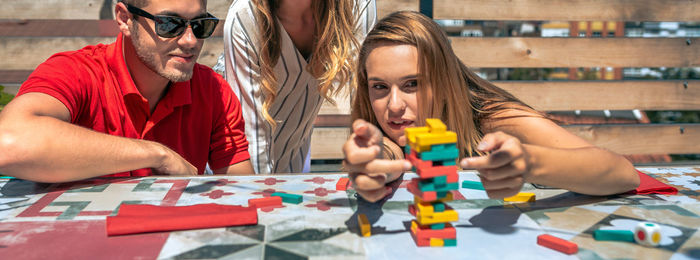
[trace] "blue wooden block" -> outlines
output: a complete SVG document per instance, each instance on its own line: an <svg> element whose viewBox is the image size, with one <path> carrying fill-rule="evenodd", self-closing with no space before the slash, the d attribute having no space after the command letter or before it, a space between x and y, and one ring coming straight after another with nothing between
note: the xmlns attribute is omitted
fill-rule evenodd
<svg viewBox="0 0 700 260"><path fill-rule="evenodd" d="M444 240L444 245L442 246L447 247L455 247L457 244L456 239L444 239L443 242Z"/></svg>
<svg viewBox="0 0 700 260"><path fill-rule="evenodd" d="M281 197L283 202L297 204L301 203L303 201L303 197L301 195L293 194L289 194L285 193L275 192L276 193L272 193L271 196L276 196Z"/></svg>
<svg viewBox="0 0 700 260"><path fill-rule="evenodd" d="M407 155L411 153L411 149L410 145L406 144L404 147L404 153Z"/></svg>

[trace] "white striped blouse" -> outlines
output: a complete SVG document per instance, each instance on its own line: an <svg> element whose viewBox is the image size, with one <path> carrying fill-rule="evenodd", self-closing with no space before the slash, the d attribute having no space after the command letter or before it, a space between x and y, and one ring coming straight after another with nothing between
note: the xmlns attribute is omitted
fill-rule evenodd
<svg viewBox="0 0 700 260"><path fill-rule="evenodd" d="M255 7L249 0L234 0L230 7L225 21L224 32L225 52L214 70L220 70L224 64L224 76L240 100L245 120L245 130L249 143L249 152L255 173L288 173L305 171L304 162L308 160L313 123L320 109L323 100L319 92L319 82L306 70L307 62L296 48L281 23L279 27L281 35L281 56L273 69L279 85L278 94L269 111L270 115L279 123L273 132L271 125L262 116L263 97L260 82L255 80L259 74L260 35L253 11ZM357 34L361 41L377 20L375 0L358 0L362 11Z"/></svg>

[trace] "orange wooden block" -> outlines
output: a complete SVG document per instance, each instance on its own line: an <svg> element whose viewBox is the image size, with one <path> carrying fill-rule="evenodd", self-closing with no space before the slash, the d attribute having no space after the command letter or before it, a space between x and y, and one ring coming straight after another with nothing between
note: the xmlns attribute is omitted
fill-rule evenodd
<svg viewBox="0 0 700 260"><path fill-rule="evenodd" d="M259 208L273 206L282 206L282 198L277 196L272 196L270 197L250 199L249 198L248 203L249 207Z"/></svg>
<svg viewBox="0 0 700 260"><path fill-rule="evenodd" d="M578 247L575 243L556 237L546 234L544 234L537 237L537 244L542 245L542 246L568 254L573 254L578 252Z"/></svg>
<svg viewBox="0 0 700 260"><path fill-rule="evenodd" d="M347 190L347 187L349 183L349 178L341 177L336 184L336 190L340 190L344 191Z"/></svg>
<svg viewBox="0 0 700 260"><path fill-rule="evenodd" d="M371 236L371 226L365 214L360 214L362 213L358 214L358 224L360 228L361 233L363 237L367 237Z"/></svg>

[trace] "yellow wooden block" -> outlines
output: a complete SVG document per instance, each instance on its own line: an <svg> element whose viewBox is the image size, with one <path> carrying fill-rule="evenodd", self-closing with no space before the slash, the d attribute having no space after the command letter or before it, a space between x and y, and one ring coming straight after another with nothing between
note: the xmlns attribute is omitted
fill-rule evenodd
<svg viewBox="0 0 700 260"><path fill-rule="evenodd" d="M515 195L515 196L504 198L504 201L509 202L534 202L536 199L536 197L534 193L526 192L521 192Z"/></svg>
<svg viewBox="0 0 700 260"><path fill-rule="evenodd" d="M436 200L436 201L440 202L445 202L452 201L454 196L451 192L447 192L446 196L443 198ZM423 203L427 203L419 198L421 197L414 196L414 203L416 204ZM431 201L431 202L435 202L435 201Z"/></svg>
<svg viewBox="0 0 700 260"><path fill-rule="evenodd" d="M359 223L361 233L363 237L367 237L371 236L371 226L365 214L358 214L358 225Z"/></svg>
<svg viewBox="0 0 700 260"><path fill-rule="evenodd" d="M426 124L430 130L430 133L441 134L439 133L444 133L446 130L446 126L440 119L434 118L430 118L426 119Z"/></svg>
<svg viewBox="0 0 700 260"><path fill-rule="evenodd" d="M430 238L430 247L443 247L444 245L444 241L443 239L435 238Z"/></svg>
<svg viewBox="0 0 700 260"><path fill-rule="evenodd" d="M405 133L407 140L410 143L408 144L415 143L415 136L420 133L429 133L430 131L431 130L427 127L410 127L412 128L407 128L405 129Z"/></svg>
<svg viewBox="0 0 700 260"><path fill-rule="evenodd" d="M439 144L457 143L457 136L455 132L450 131L446 131L446 132L438 134L430 133L421 133L416 135L416 144L421 147L434 145Z"/></svg>
<svg viewBox="0 0 700 260"><path fill-rule="evenodd" d="M424 203L415 203L415 205L418 213L419 211L421 215L426 217L430 217L432 216L434 212L434 208L432 204L433 203L426 202L422 202Z"/></svg>
<svg viewBox="0 0 700 260"><path fill-rule="evenodd" d="M446 210L443 212L434 212L431 217L423 216L418 212L416 212L416 219L420 225L428 225L441 223L454 222L459 219L458 214L455 210Z"/></svg>

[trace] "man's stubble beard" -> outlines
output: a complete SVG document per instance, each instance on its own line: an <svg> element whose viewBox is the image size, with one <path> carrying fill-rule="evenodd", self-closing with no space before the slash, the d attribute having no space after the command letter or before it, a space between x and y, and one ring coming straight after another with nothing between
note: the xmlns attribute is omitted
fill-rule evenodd
<svg viewBox="0 0 700 260"><path fill-rule="evenodd" d="M172 82L181 82L190 80L192 76L193 72L193 67L186 71L179 70L174 68L168 71L167 69L158 66L155 56L158 53L145 47L141 44L140 39L141 36L137 27L141 25L137 22L133 24L139 24L132 27L131 31L132 43L135 49L137 57L152 71L165 78ZM191 50L187 51L182 50L181 53L192 53L196 50Z"/></svg>

